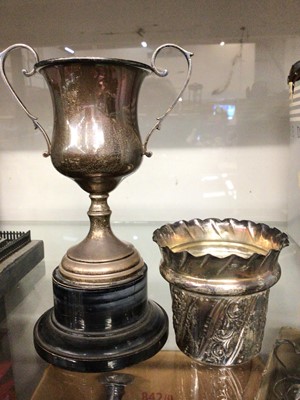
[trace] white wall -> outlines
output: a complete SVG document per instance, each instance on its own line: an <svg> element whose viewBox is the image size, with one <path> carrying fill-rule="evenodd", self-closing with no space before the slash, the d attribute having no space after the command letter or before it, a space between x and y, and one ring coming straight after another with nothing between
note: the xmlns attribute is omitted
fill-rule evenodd
<svg viewBox="0 0 300 400"><path fill-rule="evenodd" d="M226 151L222 148L170 150L156 149L152 158L144 160L139 170L127 178L111 193L109 202L113 212L112 217L113 221L174 221L182 218L186 219L212 217L232 217L250 219L261 221L286 221L286 183L288 151L287 147L274 145L263 148L257 146L241 149L237 147L229 147ZM56 172L49 159L43 159L39 152L9 152L1 154L1 163L6 166L5 171L1 168L1 218L7 220L55 220L78 221L87 220L86 212L89 206L88 194L84 193L77 184Z"/></svg>

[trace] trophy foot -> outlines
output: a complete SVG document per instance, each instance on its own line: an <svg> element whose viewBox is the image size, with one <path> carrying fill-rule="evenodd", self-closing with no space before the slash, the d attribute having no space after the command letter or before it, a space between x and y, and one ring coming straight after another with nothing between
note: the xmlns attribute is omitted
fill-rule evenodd
<svg viewBox="0 0 300 400"><path fill-rule="evenodd" d="M133 245L122 241L115 236L111 229L110 222L111 211L107 203L108 194L90 194L91 204L88 213L90 220L90 229L86 238L78 244L70 248L64 256L59 266L60 273L65 278L80 285L98 286L117 285L127 281L131 281L143 268L144 262L140 255Z"/></svg>
<svg viewBox="0 0 300 400"><path fill-rule="evenodd" d="M143 260L133 246L128 245L128 249L132 252L122 258L117 258L105 261L100 260L99 262L95 261L94 262L72 258L72 254L67 253L63 258L59 266L60 273L67 279L80 285L101 286L107 286L107 284L113 285L117 285L133 279L135 275L141 273L144 264Z"/></svg>
<svg viewBox="0 0 300 400"><path fill-rule="evenodd" d="M34 342L37 353L46 361L59 367L80 372L100 372L118 370L145 360L156 354L166 342L168 334L168 318L164 310L154 302L147 300L147 281L146 274L147 268L145 264L142 273L133 280L117 286L109 287L82 287L64 278L57 267L53 273L54 307L43 314L37 322L34 329Z"/></svg>

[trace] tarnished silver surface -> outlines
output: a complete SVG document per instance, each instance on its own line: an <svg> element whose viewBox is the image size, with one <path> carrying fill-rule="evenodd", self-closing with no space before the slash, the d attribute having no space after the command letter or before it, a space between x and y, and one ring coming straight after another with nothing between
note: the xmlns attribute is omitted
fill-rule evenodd
<svg viewBox="0 0 300 400"><path fill-rule="evenodd" d="M136 249L130 244L120 241L113 233L110 226L110 210L107 203L108 194L116 187L123 178L132 173L140 166L143 155L152 155L147 149L148 141L153 132L160 127L163 120L171 111L181 96L189 81L191 74L191 53L174 44L166 44L159 47L153 54L151 66L134 61L115 59L93 58L60 58L40 61L34 49L24 44L15 44L0 53L0 71L4 81L19 104L34 124L44 135L47 145L47 151L44 155L50 155L54 167L62 174L76 181L81 188L90 194L91 206L88 213L91 222L89 234L82 242L68 250L60 265L61 272L66 278L88 285L92 284L106 285L130 279L140 271L143 265L143 261ZM187 78L180 93L165 113L157 121L143 144L139 131L137 117L138 94L144 78L152 72L161 77L168 75L168 71L156 68L155 63L158 53L166 47L173 47L182 53L188 64ZM52 98L54 114L54 123L52 141L34 116L28 110L10 85L5 72L5 62L9 53L17 49L24 49L31 52L37 62L31 71L23 70L24 76L31 76L37 71L42 74L48 85Z"/></svg>
<svg viewBox="0 0 300 400"><path fill-rule="evenodd" d="M224 366L240 364L248 361L260 352L267 311L269 288L278 281L280 274L278 259L281 249L288 245L288 237L278 229L248 221L208 219L204 220L195 219L190 221L181 221L161 227L154 232L153 239L159 246L163 257L160 266L161 275L170 283L173 308L173 321L178 347L186 354L197 361L213 365Z"/></svg>

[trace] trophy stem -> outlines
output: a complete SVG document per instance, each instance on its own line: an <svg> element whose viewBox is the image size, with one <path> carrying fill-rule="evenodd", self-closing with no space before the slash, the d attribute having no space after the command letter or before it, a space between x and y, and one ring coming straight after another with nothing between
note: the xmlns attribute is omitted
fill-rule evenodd
<svg viewBox="0 0 300 400"><path fill-rule="evenodd" d="M126 257L127 253L131 253L132 251L127 249L129 248L126 244L124 248L124 243L117 238L112 231L110 223L111 210L107 202L109 195L107 194L90 194L91 204L87 214L88 214L90 221L90 229L86 239L94 242L100 244L100 242L104 245L103 241L105 241L105 246L109 246L101 249L102 255L104 251L108 253L107 260ZM97 260L99 256L99 248L97 248L97 253L98 254L94 253L93 260ZM116 250L119 254L116 256ZM119 252L124 252L124 254L120 254Z"/></svg>
<svg viewBox="0 0 300 400"><path fill-rule="evenodd" d="M107 234L112 234L110 223L111 210L107 202L109 195L107 194L90 194L91 203L90 207L88 211L88 215L90 219L90 229L88 237L93 238L100 238Z"/></svg>

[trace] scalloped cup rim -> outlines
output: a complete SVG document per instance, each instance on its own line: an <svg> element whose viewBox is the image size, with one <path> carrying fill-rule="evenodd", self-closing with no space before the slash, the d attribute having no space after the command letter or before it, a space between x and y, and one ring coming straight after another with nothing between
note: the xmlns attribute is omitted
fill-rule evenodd
<svg viewBox="0 0 300 400"><path fill-rule="evenodd" d="M87 65L90 64L94 65L97 64L102 66L107 65L121 66L137 68L148 72L149 73L154 72L153 67L147 64L138 61L115 58L95 57L60 57L58 58L52 58L38 61L34 66L35 70L39 72L43 69L48 67L55 66L73 64L83 64Z"/></svg>
<svg viewBox="0 0 300 400"><path fill-rule="evenodd" d="M166 224L157 229L153 233L153 241L156 242L160 249L166 249L175 256L177 254L182 254L187 253L192 257L196 258L211 257L217 259L227 259L231 257L237 257L237 259L249 260L254 257L260 256L267 257L269 254L274 252L279 253L283 248L288 246L289 242L287 234L275 227L271 227L264 223L256 223L250 220L239 220L232 218L221 219L213 218L201 219L195 218L190 220L180 220L170 224ZM173 231L173 236L177 235L176 230L182 229L183 224L188 228L193 228L192 223L194 226L206 225L211 222L222 224L228 223L230 224L234 223L240 227L246 228L245 224L250 224L252 228L260 228L262 232L276 235L276 241L272 241L276 246L277 248L271 247L268 249L261 247L252 245L252 247L256 247L260 252L253 251L251 255L247 256L243 256L233 251L232 252L228 251L228 255L218 256L210 252L206 252L200 255L194 255L190 249L184 249L184 244L187 243L191 243L191 241L187 242L182 241L180 245L184 250L180 250L174 251L174 248L179 247L179 245L169 245L172 235L171 231ZM230 243L236 245L237 243L241 244L241 242L227 241L229 249L230 247ZM165 230L169 230L168 235L168 239L164 233ZM223 241L211 240L211 242L220 243ZM266 240L262 233L262 237ZM267 240L271 243L270 239Z"/></svg>
<svg viewBox="0 0 300 400"><path fill-rule="evenodd" d="M203 220L195 219L188 221L183 220L173 224L167 224L154 232L153 239L158 245L162 254L160 269L161 275L172 285L178 286L185 290L204 294L228 296L254 293L269 289L280 279L281 271L278 259L281 249L288 245L288 236L275 228L271 228L265 224L256 224L251 221L231 219L220 220L211 218ZM180 239L189 238L184 243L191 243L193 237L197 244L201 240L192 236L200 232L203 236L202 227L204 227L204 237L207 229L211 229L213 239L223 235L221 251L228 252L226 256L220 257L210 253L201 254L193 255L189 250L173 251L175 244L180 243ZM239 229L239 234L244 240L242 247L244 254L238 254L230 251L230 243L225 240L227 233L224 227L230 231L229 239L235 237L234 228ZM260 252L251 250L256 247L259 251L258 241L266 246ZM240 250L236 243L230 242L234 249ZM249 247L244 243L249 239ZM189 228L197 226L195 230Z"/></svg>

